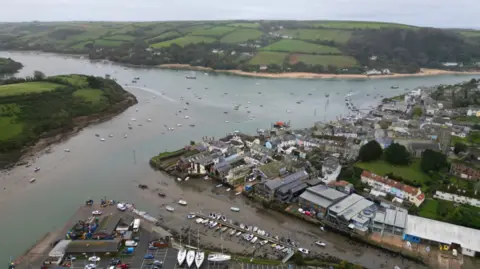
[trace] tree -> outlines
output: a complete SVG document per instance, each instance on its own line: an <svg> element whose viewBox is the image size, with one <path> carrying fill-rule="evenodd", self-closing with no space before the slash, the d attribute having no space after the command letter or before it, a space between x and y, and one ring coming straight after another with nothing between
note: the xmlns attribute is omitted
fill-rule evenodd
<svg viewBox="0 0 480 269"><path fill-rule="evenodd" d="M467 145L463 143L459 142L458 142L456 143L455 144L454 149L454 153L458 155L459 153L464 152L467 150Z"/></svg>
<svg viewBox="0 0 480 269"><path fill-rule="evenodd" d="M444 168L448 168L448 164L447 159L445 155L439 152L428 149L422 153L420 167L423 171L427 173L431 171L435 172L440 170Z"/></svg>
<svg viewBox="0 0 480 269"><path fill-rule="evenodd" d="M364 162L368 162L380 159L381 155L382 155L383 151L380 145L377 141L373 140L367 143L360 148L358 159Z"/></svg>
<svg viewBox="0 0 480 269"><path fill-rule="evenodd" d="M392 143L385 151L385 160L390 163L396 165L408 165L410 162L410 154L404 146L397 143Z"/></svg>
<svg viewBox="0 0 480 269"><path fill-rule="evenodd" d="M415 106L412 112L412 116L415 117L421 117L423 113L423 112L422 108L417 106L416 108Z"/></svg>
<svg viewBox="0 0 480 269"><path fill-rule="evenodd" d="M44 73L40 71L34 71L33 76L35 80L42 80L46 77Z"/></svg>
<svg viewBox="0 0 480 269"><path fill-rule="evenodd" d="M302 254L298 252L297 252L292 256L294 257L292 257L295 264L300 266L305 264L305 262Z"/></svg>

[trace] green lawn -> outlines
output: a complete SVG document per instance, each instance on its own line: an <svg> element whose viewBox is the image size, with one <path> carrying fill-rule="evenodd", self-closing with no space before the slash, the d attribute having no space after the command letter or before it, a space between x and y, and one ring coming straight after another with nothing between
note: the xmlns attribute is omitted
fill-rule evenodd
<svg viewBox="0 0 480 269"><path fill-rule="evenodd" d="M105 48L112 47L120 47L123 43L124 45L124 41L117 41L113 40L99 39L100 40L95 40L94 45L97 47L107 47Z"/></svg>
<svg viewBox="0 0 480 269"><path fill-rule="evenodd" d="M22 132L23 128L22 124L15 121L15 117L0 117L0 140L6 140L10 138L14 137Z"/></svg>
<svg viewBox="0 0 480 269"><path fill-rule="evenodd" d="M355 67L359 65L356 59L350 56L334 55L316 55L298 54L294 54L290 56L290 63L294 64L298 62L302 62L308 65L321 65L326 66L331 65L342 68Z"/></svg>
<svg viewBox="0 0 480 269"><path fill-rule="evenodd" d="M208 36L219 37L224 35L236 29L234 27L218 26L210 29L204 29L197 31L194 32L190 35Z"/></svg>
<svg viewBox="0 0 480 269"><path fill-rule="evenodd" d="M105 37L103 38L107 40L122 41L131 41L135 40L135 38L134 36L118 34L116 35L114 35Z"/></svg>
<svg viewBox="0 0 480 269"><path fill-rule="evenodd" d="M179 32L185 34L191 33L207 29L214 27L213 25L206 25L200 24L198 25L194 25L181 28L175 29Z"/></svg>
<svg viewBox="0 0 480 269"><path fill-rule="evenodd" d="M283 39L266 47L262 48L262 50L269 51L293 52L311 54L340 54L341 51L334 47L324 45L320 45L299 40Z"/></svg>
<svg viewBox="0 0 480 269"><path fill-rule="evenodd" d="M283 65L284 61L288 55L287 53L277 52L260 51L249 61L249 64L254 65L267 65L272 64Z"/></svg>
<svg viewBox="0 0 480 269"><path fill-rule="evenodd" d="M242 22L244 23L238 22L240 23L234 23L227 25L230 26L240 28L258 28L260 25L260 23L254 22L256 23L248 22Z"/></svg>
<svg viewBox="0 0 480 269"><path fill-rule="evenodd" d="M392 28L416 28L413 26L393 23L377 22L372 22L350 21L325 21L323 22L315 22L311 23L312 28L313 27L329 28L342 29L374 29L387 28L385 27Z"/></svg>
<svg viewBox="0 0 480 269"><path fill-rule="evenodd" d="M305 40L309 40L332 41L339 43L346 43L349 39L351 35L351 32L347 30L320 29L319 29L284 29L279 32L283 35L287 35L295 39Z"/></svg>
<svg viewBox="0 0 480 269"><path fill-rule="evenodd" d="M88 101L93 103L94 104L101 102L103 97L103 91L102 91L98 89L81 89L74 92L74 96L81 97Z"/></svg>
<svg viewBox="0 0 480 269"><path fill-rule="evenodd" d="M3 96L9 96L22 94L27 93L36 93L48 91L51 91L57 88L62 85L49 82L23 82L25 83L21 83L5 85L0 86L0 97Z"/></svg>
<svg viewBox="0 0 480 269"><path fill-rule="evenodd" d="M181 36L181 34L176 31L170 31L166 32L157 36L153 37L149 39L147 39L147 42L154 40L158 40L170 38L175 38Z"/></svg>
<svg viewBox="0 0 480 269"><path fill-rule="evenodd" d="M358 167L372 172L378 175L384 176L388 173L392 173L395 175L422 185L424 181L429 179L429 176L421 171L420 166L420 159L415 159L410 166L395 166L388 163L382 160L366 163L358 163L354 165Z"/></svg>
<svg viewBox="0 0 480 269"><path fill-rule="evenodd" d="M168 47L172 45L172 44L176 44L183 47L184 46L190 44L207 43L211 43L215 41L216 39L210 37L198 36L184 36L186 37L182 37L158 43L152 44L151 47L155 48Z"/></svg>
<svg viewBox="0 0 480 269"><path fill-rule="evenodd" d="M438 201L433 199L426 199L422 205L421 205L419 213L420 216L423 217L431 219L438 219L437 212L438 205Z"/></svg>
<svg viewBox="0 0 480 269"><path fill-rule="evenodd" d="M225 43L240 43L245 42L251 40L255 40L262 36L264 34L260 31L255 29L238 29L224 36L220 39L220 42Z"/></svg>
<svg viewBox="0 0 480 269"><path fill-rule="evenodd" d="M59 76L55 76L55 77L68 82L75 86L80 88L84 88L88 87L88 82L85 76L77 75L57 75Z"/></svg>

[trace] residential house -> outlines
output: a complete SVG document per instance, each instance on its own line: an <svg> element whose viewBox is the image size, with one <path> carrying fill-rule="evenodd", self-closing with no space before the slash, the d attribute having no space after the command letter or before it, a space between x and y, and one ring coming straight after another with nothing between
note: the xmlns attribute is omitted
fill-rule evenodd
<svg viewBox="0 0 480 269"><path fill-rule="evenodd" d="M226 153L228 149L230 146L229 144L220 140L213 140L215 141L211 141L208 145L208 150L211 151L217 150L221 152L222 153Z"/></svg>
<svg viewBox="0 0 480 269"><path fill-rule="evenodd" d="M248 174L252 172L252 168L255 166L252 164L245 164L234 168L230 169L225 177L225 183L226 183L233 186L243 183L245 178Z"/></svg>
<svg viewBox="0 0 480 269"><path fill-rule="evenodd" d="M388 178L376 175L366 170L364 170L361 175L361 181L378 190L382 192L388 193L394 196L399 199L406 200L414 204L418 207L422 204L425 199L425 195L419 190L421 189L410 186Z"/></svg>
<svg viewBox="0 0 480 269"><path fill-rule="evenodd" d="M308 188L304 193L300 195L299 200L299 207L307 210L316 212L316 216L320 218L324 218L327 212L328 207L339 201L348 195L347 194L328 187L324 185L319 185L312 187Z"/></svg>
<svg viewBox="0 0 480 269"><path fill-rule="evenodd" d="M323 176L322 181L326 184L335 181L340 173L342 167L339 162L338 158L331 156L330 156L326 158L325 159L322 165L322 172Z"/></svg>
<svg viewBox="0 0 480 269"><path fill-rule="evenodd" d="M286 169L286 165L284 163L277 161L272 161L272 162L262 165L257 168L257 170L264 181L265 180L272 179L286 174L287 173Z"/></svg>
<svg viewBox="0 0 480 269"><path fill-rule="evenodd" d="M286 176L282 178L278 178L264 181L256 184L254 188L256 194L262 197L268 201L272 201L275 199L283 202L288 201L295 197L299 195L308 187L305 182L308 178L308 173L305 171L301 171Z"/></svg>
<svg viewBox="0 0 480 269"><path fill-rule="evenodd" d="M202 152L182 160L183 164L188 166L187 170L188 174L197 175L206 175L210 171L210 167L213 166L219 162L221 157L222 157L222 153L218 152L210 152Z"/></svg>
<svg viewBox="0 0 480 269"><path fill-rule="evenodd" d="M250 147L250 151L252 154L266 156L272 156L274 155L274 151L263 146L258 144L254 144Z"/></svg>
<svg viewBox="0 0 480 269"><path fill-rule="evenodd" d="M480 178L480 169L473 163L458 160L454 160L451 164L450 169L450 173L461 178L465 179L478 181Z"/></svg>
<svg viewBox="0 0 480 269"><path fill-rule="evenodd" d="M347 194L351 194L355 190L353 184L343 180L339 180L341 181L333 181L328 183L328 186L339 191Z"/></svg>

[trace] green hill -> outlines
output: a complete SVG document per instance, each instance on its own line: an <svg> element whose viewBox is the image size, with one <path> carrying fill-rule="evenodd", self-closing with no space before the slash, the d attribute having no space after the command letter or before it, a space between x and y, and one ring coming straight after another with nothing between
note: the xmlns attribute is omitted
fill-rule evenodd
<svg viewBox="0 0 480 269"><path fill-rule="evenodd" d="M209 67L216 69L241 69L245 71L259 71L261 66L267 66L266 72L285 72L292 71L363 74L367 69L389 69L394 72L403 73L416 73L423 67L428 68L453 69L458 71L475 69L480 61L480 31L461 29L443 29L425 28L395 23L348 21L182 21L180 22L33 22L0 24L0 49L11 49L38 50L65 53L79 53L88 54L93 59L107 59L128 64L157 65L178 63ZM444 66L445 62L457 62L457 66Z"/></svg>
<svg viewBox="0 0 480 269"><path fill-rule="evenodd" d="M90 76L78 75L65 75L49 77L44 77L42 73L36 72L35 77L26 79L16 78L10 78L4 81L0 81L0 131L0 153L6 153L21 149L42 138L63 133L81 125L88 124L89 120L111 114L116 114L136 102L135 98L113 80Z"/></svg>
<svg viewBox="0 0 480 269"><path fill-rule="evenodd" d="M4 58L0 57L0 75L5 74L11 74L15 73L23 67L24 66L20 63L13 60L9 58Z"/></svg>

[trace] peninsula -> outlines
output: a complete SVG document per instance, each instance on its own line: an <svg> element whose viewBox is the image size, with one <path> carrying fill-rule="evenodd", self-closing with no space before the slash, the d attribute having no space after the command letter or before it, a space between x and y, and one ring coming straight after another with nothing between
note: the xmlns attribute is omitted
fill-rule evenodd
<svg viewBox="0 0 480 269"><path fill-rule="evenodd" d="M23 67L24 66L20 63L13 60L9 58L4 58L0 57L0 77L3 75L13 74L15 73Z"/></svg>
<svg viewBox="0 0 480 269"><path fill-rule="evenodd" d="M10 77L0 82L0 137L0 164L5 165L17 160L23 154L31 150L35 151L64 138L71 134L76 132L91 123L106 120L123 111L130 106L137 103L136 97L129 93L113 80L106 78L82 75L63 75L48 77L39 71L35 71L32 77L22 78Z"/></svg>
<svg viewBox="0 0 480 269"><path fill-rule="evenodd" d="M44 22L5 23L0 25L0 50L36 50L50 52L87 55L91 59L104 59L127 64L157 67L203 69L227 72L240 75L271 77L318 78L361 78L418 75L435 75L453 72L466 72L475 73L479 71L480 53L480 31L451 29L438 29L391 23L347 21L183 21L177 22Z"/></svg>

